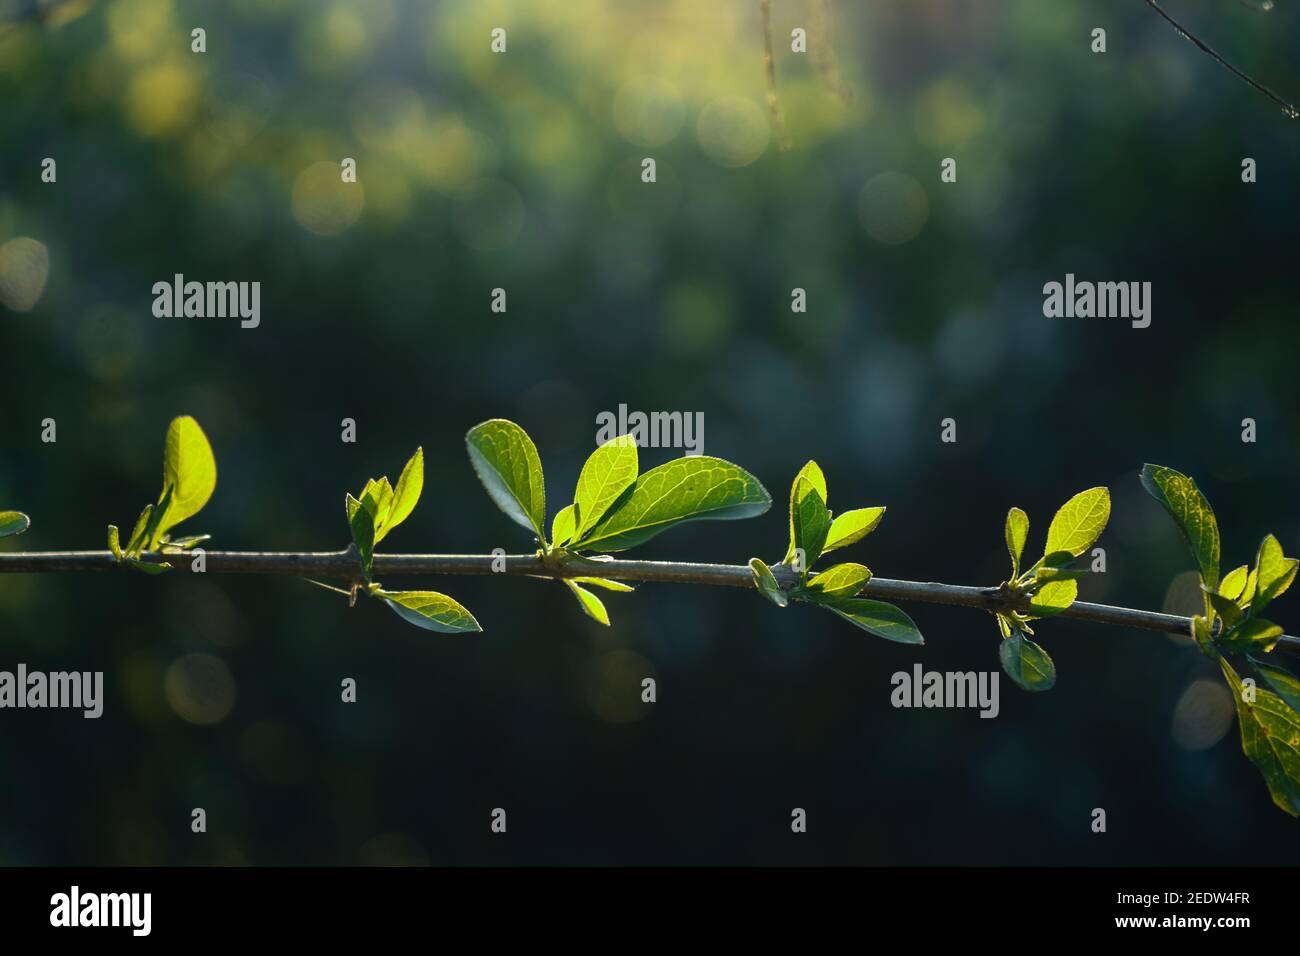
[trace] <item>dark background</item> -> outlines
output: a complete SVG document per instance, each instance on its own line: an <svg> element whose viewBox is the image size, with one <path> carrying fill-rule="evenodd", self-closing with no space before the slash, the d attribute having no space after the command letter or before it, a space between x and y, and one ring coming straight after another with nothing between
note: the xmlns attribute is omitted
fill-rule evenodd
<svg viewBox="0 0 1300 956"><path fill-rule="evenodd" d="M1114 493L1106 575L1083 583L1083 599L1184 612L1192 563L1173 526L1138 486L1144 460L1194 474L1218 511L1227 570L1251 559L1268 530L1299 551L1295 278L1297 124L1192 47L1139 1L836 3L829 32L838 79L788 48L791 27L812 25L816 4L778 2L772 20L786 151L767 113L758 2L114 2L60 4L38 21L13 2L0 32L0 243L24 236L48 249L48 270L1 249L0 506L28 511L34 527L6 549L95 548L157 495L163 431L174 414L195 414L216 448L220 483L206 511L182 527L229 549L331 549L347 543L342 496L426 448L425 499L384 548L396 551L527 551L531 541L484 496L464 456L463 432L485 417L512 417L532 433L546 466L552 512L567 501L602 409L703 411L706 451L743 464L780 503L759 520L678 528L634 554L732 562L784 553L789 480L810 456L826 469L832 509L888 504L882 528L846 553L883 576L993 585L1008 574L1001 522L1011 504L1027 509L1038 549L1053 510L1075 491L1104 482ZM1054 620L1038 630L1061 675L1053 692L1031 697L1002 680L1001 716L890 707L895 670L997 670L995 622L975 611L909 604L927 647L890 645L808 607L778 611L750 592L656 585L609 597L611 630L587 620L558 583L464 578L385 583L446 589L478 614L484 635L440 638L292 579L86 574L6 577L0 584L0 668L105 670L106 714L95 722L70 711L0 712L0 863L1263 863L1292 858L1300 839L1244 756L1218 669L1187 645L1158 634ZM1300 97L1299 6L1171 1L1172 11L1263 82ZM1153 325L1142 331L1119 319L1044 319L1041 286L1069 271L1081 279L1153 282ZM152 317L152 283L186 278L262 282L262 324ZM343 156L357 158L360 183L337 183ZM491 808L507 808L509 834L489 833ZM657 677L659 703L639 703L639 681ZM809 833L789 833L794 806L809 810ZM508 54L488 52L494 26L508 29ZM657 158L658 183L639 182L641 157ZM508 314L488 311L493 287L508 289ZM958 158L958 183L939 183L944 156ZM939 443L942 418L958 420L958 444ZM339 702L342 678L358 680L359 703ZM189 832L194 806L208 810L208 834ZM808 313L790 313L792 287L808 290ZM193 26L207 29L207 54L189 52ZM57 158L58 184L39 181L44 156ZM1244 156L1258 160L1259 183L1240 182ZM339 441L344 416L359 422L355 446ZM1108 810L1108 833L1090 832L1092 808ZM1108 29L1108 53L1088 50L1096 26ZM1244 417L1258 420L1258 443L1240 441ZM45 417L57 420L57 444L39 440ZM882 221L914 238L880 242ZM678 452L643 448L647 468ZM1289 596L1274 616L1297 629Z"/></svg>

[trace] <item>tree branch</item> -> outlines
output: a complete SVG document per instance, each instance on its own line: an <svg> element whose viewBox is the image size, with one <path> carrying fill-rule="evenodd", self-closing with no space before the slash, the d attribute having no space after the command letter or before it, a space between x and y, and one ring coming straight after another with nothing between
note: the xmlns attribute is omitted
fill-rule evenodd
<svg viewBox="0 0 1300 956"><path fill-rule="evenodd" d="M1230 72L1278 105L1289 118L1296 119L1300 114L1296 107L1236 67L1166 12L1156 0L1146 0L1147 4L1172 26L1182 36Z"/></svg>
<svg viewBox="0 0 1300 956"><path fill-rule="evenodd" d="M510 555L376 554L373 559L373 575L502 575L547 578L600 577L624 581L694 584L752 589L755 585L748 565L632 560L599 560L570 556L559 560L534 553ZM361 569L353 549L328 552L263 552L203 551L205 573L282 575L321 578L350 583L361 580ZM999 587L979 587L872 577L859 596L973 608L990 612L1028 609L1028 603ZM0 573L30 573L129 570L108 551L0 552ZM1190 636L1190 617L1077 601L1054 616ZM148 552L140 558L147 563L168 564L178 571L190 571L195 552L164 554ZM797 575L786 566L771 568L781 587L788 589L797 584ZM1300 637L1283 636L1277 647L1300 654Z"/></svg>

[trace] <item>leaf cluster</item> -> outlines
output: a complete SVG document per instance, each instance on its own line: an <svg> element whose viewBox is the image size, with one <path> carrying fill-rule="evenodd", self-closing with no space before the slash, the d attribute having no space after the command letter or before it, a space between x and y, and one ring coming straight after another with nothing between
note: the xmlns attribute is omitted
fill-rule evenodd
<svg viewBox="0 0 1300 956"><path fill-rule="evenodd" d="M1261 616L1264 610L1293 584L1300 561L1285 556L1275 535L1266 535L1257 551L1254 568L1243 564L1225 575L1220 574L1221 540L1215 512L1193 479L1169 467L1147 464L1141 471L1142 487L1167 511L1183 534L1198 570L1205 612L1192 618L1192 634L1203 653L1217 661L1233 695L1239 720L1243 753L1260 769L1275 804L1293 816L1300 816L1300 679L1260 657L1273 651L1283 632L1282 627ZM1241 677L1227 657L1233 654L1248 663L1267 687Z"/></svg>
<svg viewBox="0 0 1300 956"><path fill-rule="evenodd" d="M827 482L816 461L809 461L796 475L791 488L789 504L789 539L787 552L777 566L788 568L797 582L787 590L780 585L770 567L756 556L749 563L756 590L777 606L786 607L791 599L819 606L871 634L899 643L924 644L921 632L907 614L894 605L858 596L873 574L867 566L853 562L837 563L814 575L811 570L825 554L856 543L878 528L886 509L882 507L854 509L835 516L828 507Z"/></svg>

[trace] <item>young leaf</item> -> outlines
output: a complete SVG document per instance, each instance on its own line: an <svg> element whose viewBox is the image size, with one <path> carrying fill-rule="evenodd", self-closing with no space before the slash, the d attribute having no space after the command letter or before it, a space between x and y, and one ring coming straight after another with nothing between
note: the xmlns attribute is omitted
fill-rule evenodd
<svg viewBox="0 0 1300 956"><path fill-rule="evenodd" d="M422 492L424 477L424 463L422 447L417 447L416 451L403 468L393 492L387 518L381 530L377 532L376 543L408 518L418 502Z"/></svg>
<svg viewBox="0 0 1300 956"><path fill-rule="evenodd" d="M1255 687L1253 702L1247 701L1242 681L1225 658L1220 658L1220 664L1235 701L1240 728L1243 752L1257 767L1264 778L1275 804L1291 816L1300 816L1300 714L1288 707L1282 698L1261 687Z"/></svg>
<svg viewBox="0 0 1300 956"><path fill-rule="evenodd" d="M583 576L571 579L578 583L597 587L614 592L633 592L636 588L621 581L605 578Z"/></svg>
<svg viewBox="0 0 1300 956"><path fill-rule="evenodd" d="M174 486L168 485L164 490L161 500L154 506L144 529L140 548L137 550L155 550L164 531L160 525L168 510L174 494Z"/></svg>
<svg viewBox="0 0 1300 956"><path fill-rule="evenodd" d="M4 537L23 533L30 525L30 519L23 513L16 511L0 511L0 537Z"/></svg>
<svg viewBox="0 0 1300 956"><path fill-rule="evenodd" d="M1212 592L1206 592L1205 596L1216 613L1221 616L1226 627L1231 627L1237 624L1243 616L1243 612L1237 603L1222 595Z"/></svg>
<svg viewBox="0 0 1300 956"><path fill-rule="evenodd" d="M1249 578L1249 568L1243 565L1223 577L1218 587L1218 594L1230 601L1238 602L1242 597Z"/></svg>
<svg viewBox="0 0 1300 956"><path fill-rule="evenodd" d="M1002 640L999 650L999 654L1003 669L1016 684L1026 691L1037 692L1049 690L1054 686L1056 675L1054 662L1043 648L1024 636L1023 632L1016 630L1009 637Z"/></svg>
<svg viewBox="0 0 1300 956"><path fill-rule="evenodd" d="M394 495L392 487L387 477L368 481L360 497L361 504L370 512L375 528L375 539L376 543L382 538L389 518Z"/></svg>
<svg viewBox="0 0 1300 956"><path fill-rule="evenodd" d="M1192 479L1170 468L1146 463L1141 471L1141 482L1145 490L1162 505L1178 525L1188 543L1199 570L1203 582L1207 588L1216 589L1219 581L1220 539L1216 518L1208 502Z"/></svg>
<svg viewBox="0 0 1300 956"><path fill-rule="evenodd" d="M820 605L860 628L874 635L899 643L919 645L924 644L923 637L910 617L896 606L883 602L860 598L848 598L833 604Z"/></svg>
<svg viewBox="0 0 1300 956"><path fill-rule="evenodd" d="M584 612L599 623L606 626L610 625L608 613L602 601L595 595L570 579L564 579L564 583L570 589L577 599Z"/></svg>
<svg viewBox="0 0 1300 956"><path fill-rule="evenodd" d="M572 545L589 550L614 551L625 550L645 542L671 527L690 521L706 519L729 520L746 518L766 512L771 504L770 496L757 479L734 464L713 457L691 456L678 459L652 469L638 477L632 487L600 520Z"/></svg>
<svg viewBox="0 0 1300 956"><path fill-rule="evenodd" d="M830 516L823 491L824 481L820 468L810 460L796 477L792 485L790 500L790 538L788 550L782 564L793 564L797 550L802 550L804 558L802 571L807 572L818 560L829 532Z"/></svg>
<svg viewBox="0 0 1300 956"><path fill-rule="evenodd" d="M1035 581L1080 580L1092 573L1085 569L1071 569L1058 567L1048 564L1043 564L1038 567L1034 574Z"/></svg>
<svg viewBox="0 0 1300 956"><path fill-rule="evenodd" d="M780 587L769 567L760 558L753 558L748 562L757 590L780 608L788 605L788 598L786 594Z"/></svg>
<svg viewBox="0 0 1300 956"><path fill-rule="evenodd" d="M140 514L129 538L125 554L132 557L140 553L146 542L145 534L154 510L154 505L146 505Z"/></svg>
<svg viewBox="0 0 1300 956"><path fill-rule="evenodd" d="M1034 614L1041 617L1046 617L1058 614L1069 607L1077 596L1077 581L1070 577L1046 581L1030 599L1030 606Z"/></svg>
<svg viewBox="0 0 1300 956"><path fill-rule="evenodd" d="M867 567L856 563L843 563L832 567L814 576L805 587L802 595L811 601L819 603L836 603L857 594L871 577L871 572Z"/></svg>
<svg viewBox="0 0 1300 956"><path fill-rule="evenodd" d="M1027 538L1029 526L1029 520L1027 514L1018 507L1012 507L1008 512L1005 523L1004 534L1005 540L1012 563L1012 577L1018 576L1020 563Z"/></svg>
<svg viewBox="0 0 1300 956"><path fill-rule="evenodd" d="M886 509L884 506L850 510L835 517L830 526L822 551L823 555L829 552L855 543L874 531L883 518Z"/></svg>
<svg viewBox="0 0 1300 956"><path fill-rule="evenodd" d="M627 489L635 482L639 468L637 446L631 436L623 436L612 439L598 448L590 455L579 476L574 498L578 523L575 535L580 538L590 530Z"/></svg>
<svg viewBox="0 0 1300 956"><path fill-rule="evenodd" d="M561 546L569 542L575 533L576 513L575 505L571 504L556 513L552 520L551 537L551 543L555 546Z"/></svg>
<svg viewBox="0 0 1300 956"><path fill-rule="evenodd" d="M164 495L169 486L172 490L170 502L160 514L156 535L160 535L201 510L213 494L217 478L215 459L208 439L196 421L191 416L179 416L171 422L166 433L163 478ZM157 541L156 536L150 539L150 547Z"/></svg>
<svg viewBox="0 0 1300 956"><path fill-rule="evenodd" d="M1281 546L1274 535L1268 534L1259 548L1256 566L1257 577L1256 592L1251 605L1252 615L1260 612L1274 599L1286 591L1295 579L1297 570L1297 559L1285 557Z"/></svg>
<svg viewBox="0 0 1300 956"><path fill-rule="evenodd" d="M108 530L107 541L109 549L119 563L123 561L124 556L121 548L119 538L119 529L114 525L109 525Z"/></svg>
<svg viewBox="0 0 1300 956"><path fill-rule="evenodd" d="M380 589L373 593L380 598L396 613L405 620L427 630L443 633L477 632L482 630L478 622L469 611L453 599L441 593L425 591L405 591L391 592ZM365 513L365 509L361 509L359 513Z"/></svg>
<svg viewBox="0 0 1300 956"><path fill-rule="evenodd" d="M1051 555L1058 552L1067 552L1076 558L1090 548L1104 530L1110 515L1110 494L1106 487L1095 487L1075 495L1056 512L1049 527L1045 555Z"/></svg>
<svg viewBox="0 0 1300 956"><path fill-rule="evenodd" d="M1250 659L1255 668L1277 695L1293 710L1300 712L1300 680L1288 672L1265 663L1258 658L1252 655Z"/></svg>
<svg viewBox="0 0 1300 956"><path fill-rule="evenodd" d="M347 495L347 512L351 516L349 524L352 538L360 559L363 575L368 578L371 573L374 548L374 520L370 510L350 495Z"/></svg>
<svg viewBox="0 0 1300 956"><path fill-rule="evenodd" d="M505 514L518 524L533 531L541 542L546 540L543 528L546 509L543 471L535 445L520 426L505 419L494 419L477 425L467 433L466 440L471 463L490 497Z"/></svg>
<svg viewBox="0 0 1300 956"><path fill-rule="evenodd" d="M1250 651L1271 652L1283 633L1283 627L1263 618L1251 617L1232 628L1221 638L1220 643L1227 647L1245 652Z"/></svg>
<svg viewBox="0 0 1300 956"><path fill-rule="evenodd" d="M135 569L151 575L159 575L172 570L171 566L167 564L151 563L142 561L137 558L130 557L126 559L128 565Z"/></svg>

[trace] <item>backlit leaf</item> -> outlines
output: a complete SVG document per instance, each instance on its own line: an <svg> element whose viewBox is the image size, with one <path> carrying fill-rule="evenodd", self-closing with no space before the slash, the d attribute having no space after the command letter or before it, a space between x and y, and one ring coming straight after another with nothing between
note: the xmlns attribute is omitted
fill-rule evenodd
<svg viewBox="0 0 1300 956"><path fill-rule="evenodd" d="M578 526L575 534L579 539L598 522L625 491L631 487L637 478L639 463L636 443L630 436L621 436L608 441L593 452L584 465L578 480L574 500L577 507Z"/></svg>
<svg viewBox="0 0 1300 956"><path fill-rule="evenodd" d="M453 599L444 594L428 591L386 591L381 589L375 592L392 610L405 620L427 630L443 633L481 632L481 626L469 611Z"/></svg>
<svg viewBox="0 0 1300 956"><path fill-rule="evenodd" d="M1053 661L1044 649L1017 630L1000 642L999 655L1003 669L1016 684L1026 691L1040 692L1052 689L1056 680L1056 669Z"/></svg>
<svg viewBox="0 0 1300 956"><path fill-rule="evenodd" d="M1049 527L1045 554L1050 555L1059 552L1067 552L1076 558L1093 545L1104 529L1109 519L1111 503L1108 488L1096 487L1075 495L1056 512Z"/></svg>
<svg viewBox="0 0 1300 956"><path fill-rule="evenodd" d="M1215 516L1208 502L1192 479L1170 468L1146 463L1141 471L1141 482L1146 491L1160 503L1174 519L1188 543L1204 584L1208 589L1216 589L1219 581L1220 537Z"/></svg>
<svg viewBox="0 0 1300 956"><path fill-rule="evenodd" d="M494 419L477 425L467 433L466 440L471 463L489 495L501 510L517 523L533 531L540 540L545 540L543 528L546 510L543 471L535 445L519 425L503 419Z"/></svg>
<svg viewBox="0 0 1300 956"><path fill-rule="evenodd" d="M918 628L909 616L896 606L883 602L861 598L848 598L833 604L820 605L860 628L876 636L900 643L918 645L925 644Z"/></svg>

